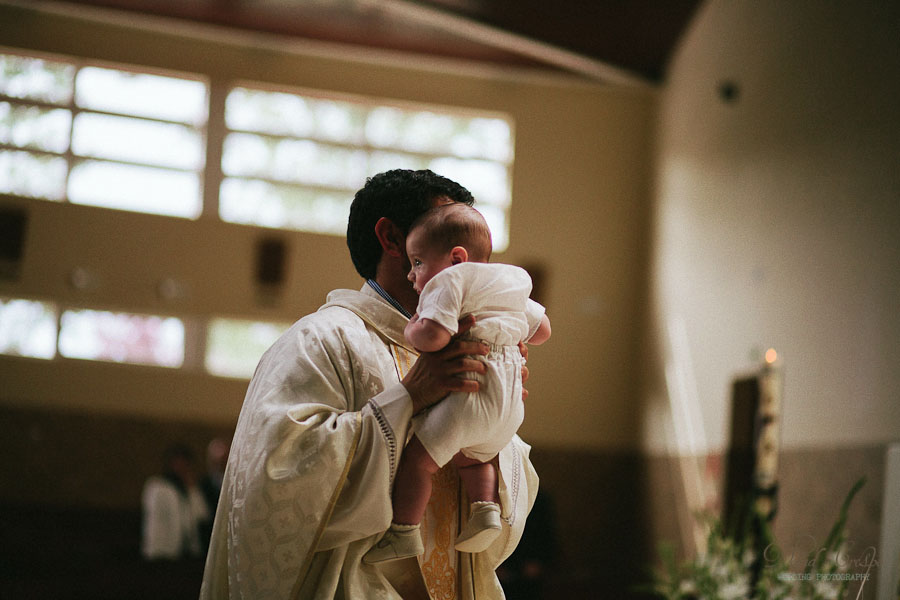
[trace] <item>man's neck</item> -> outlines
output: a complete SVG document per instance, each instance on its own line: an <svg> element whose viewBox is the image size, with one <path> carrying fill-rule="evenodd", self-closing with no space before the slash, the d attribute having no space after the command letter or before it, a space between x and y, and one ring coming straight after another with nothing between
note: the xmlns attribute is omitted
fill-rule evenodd
<svg viewBox="0 0 900 600"><path fill-rule="evenodd" d="M380 296L399 312L403 314L406 318L411 318L412 314L407 310L385 290L373 279L368 279L366 283L370 287Z"/></svg>
<svg viewBox="0 0 900 600"><path fill-rule="evenodd" d="M400 265L390 265L384 264L388 261L382 261L377 270L375 280L384 291L388 294L406 310L410 314L415 313L418 303L418 296L413 288L411 283L406 279L406 270Z"/></svg>

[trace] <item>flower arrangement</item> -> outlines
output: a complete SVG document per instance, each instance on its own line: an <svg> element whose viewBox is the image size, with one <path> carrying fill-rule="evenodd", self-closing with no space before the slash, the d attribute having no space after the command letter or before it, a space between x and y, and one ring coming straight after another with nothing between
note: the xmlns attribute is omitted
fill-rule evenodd
<svg viewBox="0 0 900 600"><path fill-rule="evenodd" d="M691 560L678 564L672 545L663 543L660 547L663 569L655 575L650 591L659 597L669 600L836 600L844 598L850 582L868 580L869 573L850 572L850 566L859 567L861 562L847 560L846 520L850 504L865 481L864 477L855 483L844 500L837 519L820 548L810 552L802 572L790 572L791 564L775 541L767 520L757 513L751 514L749 531L739 538L725 532L720 520L710 515L700 515L708 530L706 551ZM871 568L875 562L873 554L861 566Z"/></svg>

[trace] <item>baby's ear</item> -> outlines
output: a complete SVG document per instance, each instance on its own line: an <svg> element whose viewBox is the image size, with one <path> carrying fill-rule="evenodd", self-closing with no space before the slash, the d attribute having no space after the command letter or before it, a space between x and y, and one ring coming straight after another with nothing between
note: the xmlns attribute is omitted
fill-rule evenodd
<svg viewBox="0 0 900 600"><path fill-rule="evenodd" d="M451 264L453 265L465 262L468 262L468 252L464 247L460 246L455 246L450 250Z"/></svg>

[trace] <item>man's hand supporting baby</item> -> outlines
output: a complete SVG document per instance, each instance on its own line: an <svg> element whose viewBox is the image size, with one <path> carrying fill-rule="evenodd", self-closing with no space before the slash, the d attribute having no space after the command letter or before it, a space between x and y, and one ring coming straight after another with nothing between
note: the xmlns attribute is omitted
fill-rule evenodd
<svg viewBox="0 0 900 600"><path fill-rule="evenodd" d="M447 330L440 326L447 334L447 341L436 351L424 351L415 344L422 353L402 381L413 402L413 415L437 402L452 392L473 393L479 391L479 382L461 377L461 373L467 372L486 373L486 365L472 356L479 355L487 355L489 349L487 345L476 341L459 339L459 336L469 330L475 323L474 316L467 316L459 321L459 332L453 337ZM411 325L422 322L415 314L407 326L407 337Z"/></svg>

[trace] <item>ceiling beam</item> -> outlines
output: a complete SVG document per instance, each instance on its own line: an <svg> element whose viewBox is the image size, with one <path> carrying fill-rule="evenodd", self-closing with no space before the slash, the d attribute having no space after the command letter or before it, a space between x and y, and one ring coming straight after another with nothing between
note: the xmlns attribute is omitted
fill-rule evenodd
<svg viewBox="0 0 900 600"><path fill-rule="evenodd" d="M608 84L645 88L657 87L651 80L632 72L563 48L516 34L438 9L427 7L405 0L356 0L359 7L365 10L379 11L415 24L446 32L482 44L526 57Z"/></svg>

